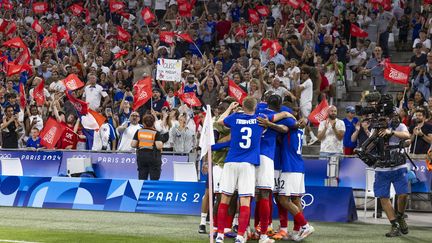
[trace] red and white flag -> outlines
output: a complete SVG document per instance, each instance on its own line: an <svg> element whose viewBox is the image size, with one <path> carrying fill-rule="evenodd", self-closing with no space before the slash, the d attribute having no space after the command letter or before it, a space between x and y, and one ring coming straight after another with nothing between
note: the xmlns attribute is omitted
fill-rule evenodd
<svg viewBox="0 0 432 243"><path fill-rule="evenodd" d="M196 95L195 92L187 92L189 93L184 93L178 97L184 102L184 103L191 107L195 107L203 105L201 103L201 102Z"/></svg>
<svg viewBox="0 0 432 243"><path fill-rule="evenodd" d="M6 36L7 36L14 33L16 31L17 27L15 21L10 21L9 24L6 29Z"/></svg>
<svg viewBox="0 0 432 243"><path fill-rule="evenodd" d="M285 0L280 2L282 3L280 4L287 4L294 8L294 9L298 9L303 2L303 0Z"/></svg>
<svg viewBox="0 0 432 243"><path fill-rule="evenodd" d="M246 28L248 27L244 26L243 27L241 26L240 26L236 28L235 31L235 36L244 37L246 37Z"/></svg>
<svg viewBox="0 0 432 243"><path fill-rule="evenodd" d="M352 23L351 22L351 27L350 32L351 36L363 38L368 37L368 33L356 25Z"/></svg>
<svg viewBox="0 0 432 243"><path fill-rule="evenodd" d="M193 43L194 42L191 36L187 33L179 33L181 34L176 34L176 36L185 41L189 43Z"/></svg>
<svg viewBox="0 0 432 243"><path fill-rule="evenodd" d="M129 41L131 37L130 33L125 30L120 26L117 26L118 35L117 36L118 39L124 42L128 42Z"/></svg>
<svg viewBox="0 0 432 243"><path fill-rule="evenodd" d="M303 1L303 6L301 8L302 11L304 12L310 17L312 16L311 11L311 9L309 3L305 1L304 3Z"/></svg>
<svg viewBox="0 0 432 243"><path fill-rule="evenodd" d="M0 19L0 32L4 32L5 31L7 26L8 26L9 23L10 22L5 19Z"/></svg>
<svg viewBox="0 0 432 243"><path fill-rule="evenodd" d="M11 1L7 0L3 0L2 7L6 10L13 10L13 4L9 2Z"/></svg>
<svg viewBox="0 0 432 243"><path fill-rule="evenodd" d="M77 16L81 14L84 10L84 9L81 5L77 4L74 4L69 7L69 8L73 14L73 15Z"/></svg>
<svg viewBox="0 0 432 243"><path fill-rule="evenodd" d="M185 17L190 17L192 16L191 12L193 8L193 5L187 1L183 0L179 0L177 1L178 5L178 11L180 16Z"/></svg>
<svg viewBox="0 0 432 243"><path fill-rule="evenodd" d="M25 90L24 85L21 81L19 86L20 102L20 106L23 110L26 106L26 102L27 104Z"/></svg>
<svg viewBox="0 0 432 243"><path fill-rule="evenodd" d="M170 45L174 44L174 39L175 33L170 31L162 31L159 33L159 37L160 41Z"/></svg>
<svg viewBox="0 0 432 243"><path fill-rule="evenodd" d="M42 14L48 11L48 3L46 2L35 2L34 4L33 2L32 9L35 14Z"/></svg>
<svg viewBox="0 0 432 243"><path fill-rule="evenodd" d="M29 63L31 59L31 56L29 51L28 48L24 48L23 50L14 61L15 64L19 65L23 65Z"/></svg>
<svg viewBox="0 0 432 243"><path fill-rule="evenodd" d="M78 89L84 86L84 83L74 74L69 74L63 81L63 82L66 88L66 90L71 91Z"/></svg>
<svg viewBox="0 0 432 243"><path fill-rule="evenodd" d="M40 82L33 90L33 97L36 102L36 103L38 106L42 106L45 102L44 85L44 81L42 78Z"/></svg>
<svg viewBox="0 0 432 243"><path fill-rule="evenodd" d="M120 11L120 12L117 13L126 19L129 19L130 17L130 13L124 11Z"/></svg>
<svg viewBox="0 0 432 243"><path fill-rule="evenodd" d="M68 32L65 28L60 28L62 29L58 32L58 34L61 40L62 39L68 40L66 41L71 44L72 42L72 41Z"/></svg>
<svg viewBox="0 0 432 243"><path fill-rule="evenodd" d="M248 11L249 21L253 24L259 24L260 22L260 17L257 11L253 9L248 9Z"/></svg>
<svg viewBox="0 0 432 243"><path fill-rule="evenodd" d="M128 54L128 51L123 49L124 50L121 50L114 55L114 58L117 59L118 59Z"/></svg>
<svg viewBox="0 0 432 243"><path fill-rule="evenodd" d="M308 119L314 126L318 126L319 125L321 121L323 121L327 119L328 113L329 105L326 99L323 99L320 103L320 104L315 107L315 108L310 114L308 118Z"/></svg>
<svg viewBox="0 0 432 243"><path fill-rule="evenodd" d="M134 90L135 92L134 97L133 108L134 112L136 110L147 102L152 96L152 80L149 76L139 81L134 85Z"/></svg>
<svg viewBox="0 0 432 243"><path fill-rule="evenodd" d="M256 6L256 10L259 14L261 16L266 17L270 14L270 10L269 9L266 5L258 5L260 6Z"/></svg>
<svg viewBox="0 0 432 243"><path fill-rule="evenodd" d="M111 0L109 4L110 12L113 13L118 12L124 9L125 8L125 4L122 2Z"/></svg>
<svg viewBox="0 0 432 243"><path fill-rule="evenodd" d="M148 25L153 22L156 18L156 17L151 11L148 7L146 7L141 11L141 15L146 24Z"/></svg>
<svg viewBox="0 0 432 243"><path fill-rule="evenodd" d="M6 66L6 70L7 70L6 74L8 77L18 74L22 71L23 65L19 65L12 62L10 63L7 62L5 66Z"/></svg>
<svg viewBox="0 0 432 243"><path fill-rule="evenodd" d="M50 117L45 124L44 127L40 133L41 143L40 141L41 145L42 146L48 149L53 149L64 132L66 128L64 124L59 122L53 118L51 117Z"/></svg>
<svg viewBox="0 0 432 243"><path fill-rule="evenodd" d="M68 91L65 91L66 96L71 103L80 115L86 115L88 112L88 103L85 102L77 98L70 94L69 93Z"/></svg>
<svg viewBox="0 0 432 243"><path fill-rule="evenodd" d="M281 49L282 51L282 46L280 44L278 40L273 40L271 44L270 52L269 53L270 57L274 57Z"/></svg>
<svg viewBox="0 0 432 243"><path fill-rule="evenodd" d="M389 81L395 83L406 85L408 85L409 78L411 71L411 67L407 66L402 66L388 62L384 62L384 78Z"/></svg>
<svg viewBox="0 0 432 243"><path fill-rule="evenodd" d="M57 40L56 36L46 36L43 40L41 44L41 47L46 48L50 48L55 49L57 45Z"/></svg>
<svg viewBox="0 0 432 243"><path fill-rule="evenodd" d="M271 46L273 42L271 40L267 39L262 39L261 44L262 42L261 50L264 51L269 50L267 49L271 48Z"/></svg>
<svg viewBox="0 0 432 243"><path fill-rule="evenodd" d="M247 93L232 80L229 80L228 85L228 95L235 98L237 101L238 102L241 104L244 98L247 97Z"/></svg>
<svg viewBox="0 0 432 243"><path fill-rule="evenodd" d="M31 26L35 31L35 32L39 34L43 33L43 29L41 25L40 25L38 20L36 19L35 19L32 24Z"/></svg>

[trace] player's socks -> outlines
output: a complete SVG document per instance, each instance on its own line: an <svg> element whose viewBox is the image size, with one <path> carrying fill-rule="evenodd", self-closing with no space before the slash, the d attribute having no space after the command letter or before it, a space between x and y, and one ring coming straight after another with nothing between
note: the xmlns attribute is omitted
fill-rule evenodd
<svg viewBox="0 0 432 243"><path fill-rule="evenodd" d="M269 220L268 218L269 227L272 223L273 207L273 193L270 193L269 198L269 209L270 207Z"/></svg>
<svg viewBox="0 0 432 243"><path fill-rule="evenodd" d="M220 203L219 205L218 212L218 233L224 234L224 231L226 220L228 213L228 209L229 205L224 203Z"/></svg>
<svg viewBox="0 0 432 243"><path fill-rule="evenodd" d="M259 207L260 217L260 225L262 234L266 234L267 232L268 227L269 223L268 220L270 216L270 211L269 202L268 198L262 198L260 201Z"/></svg>
<svg viewBox="0 0 432 243"><path fill-rule="evenodd" d="M305 226L307 223L306 218L305 220L304 216L302 212L297 213L294 217L294 221L297 222L298 225L301 226Z"/></svg>
<svg viewBox="0 0 432 243"><path fill-rule="evenodd" d="M279 219L280 219L280 226L281 228L285 228L288 227L288 210L279 203L277 203Z"/></svg>
<svg viewBox="0 0 432 243"><path fill-rule="evenodd" d="M250 207L248 206L240 206L239 220L238 231L238 235L243 236L246 231L247 226L248 226L250 214Z"/></svg>
<svg viewBox="0 0 432 243"><path fill-rule="evenodd" d="M207 213L201 213L201 220L200 225L206 225L206 223Z"/></svg>
<svg viewBox="0 0 432 243"><path fill-rule="evenodd" d="M234 216L235 215L229 215L228 213L227 219L226 226L225 224L226 228L227 228L231 229L232 227Z"/></svg>
<svg viewBox="0 0 432 243"><path fill-rule="evenodd" d="M218 213L216 213L218 212L214 213L213 218L213 226L217 228L218 222L218 216L217 218Z"/></svg>
<svg viewBox="0 0 432 243"><path fill-rule="evenodd" d="M256 229L260 222L260 212L259 214L260 206L260 201L256 201L254 216L254 228Z"/></svg>

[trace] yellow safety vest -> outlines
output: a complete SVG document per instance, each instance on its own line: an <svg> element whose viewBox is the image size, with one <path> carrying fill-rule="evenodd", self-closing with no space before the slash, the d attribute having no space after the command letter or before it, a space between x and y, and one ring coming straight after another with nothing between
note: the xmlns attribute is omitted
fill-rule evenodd
<svg viewBox="0 0 432 243"><path fill-rule="evenodd" d="M156 137L156 135L157 131L150 129L141 129L139 130L138 131L138 145L139 149L153 149Z"/></svg>

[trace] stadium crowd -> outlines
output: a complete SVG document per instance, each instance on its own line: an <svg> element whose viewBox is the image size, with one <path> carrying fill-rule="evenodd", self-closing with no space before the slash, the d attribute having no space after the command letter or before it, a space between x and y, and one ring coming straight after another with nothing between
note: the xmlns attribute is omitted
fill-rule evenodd
<svg viewBox="0 0 432 243"><path fill-rule="evenodd" d="M324 98L335 104L337 85L349 77L358 82L369 80L381 92L386 92L388 85L382 74L382 58L388 57L389 35L394 39L396 47L401 50L413 50L412 67L412 82L394 98L402 121L416 137L426 135L427 139L420 139L414 152L424 154L432 140L428 137L432 130L428 122L429 111L424 124L413 119L417 107L431 107L430 88L432 57L430 36L432 28L428 4L420 9L417 1L342 1L285 1L271 0L253 1L177 1L173 0L139 1L45 1L46 5L34 6L44 2L3 0L1 10L0 38L2 43L18 37L23 41L25 49L10 45L1 45L1 58L0 88L2 148L40 147L38 136L50 116L67 127L55 147L59 149L78 149L131 151L130 143L145 113L152 113L156 119L156 129L168 138L163 150L188 153L196 148L200 125L204 115L202 106L187 106L179 93L193 92L203 106L210 103L214 116L218 116L218 106L223 100L234 101L229 90L231 80L246 94L260 100L266 91L278 94L286 101L295 103L303 117L308 117L314 106ZM343 124L338 121L336 133L330 129L324 131L324 123L316 135L308 129L306 145L322 140L321 153L342 153L351 154L357 139L350 140L352 134L361 137L368 132L367 121L358 122L352 107L347 107L347 116ZM134 111L134 84L148 76L155 77L157 58L181 59L183 63L181 82L171 82L153 79L152 99ZM63 79L74 73L85 85L78 89L68 91L71 96L87 102L89 108L108 118L99 130L83 128L80 115L71 103ZM363 38L352 36L352 24L368 33L368 37ZM10 71L14 63L23 59L25 63L18 72ZM172 42L162 34L171 31L176 33ZM142 12L148 7L150 17ZM37 89L43 80L43 91ZM43 102L37 102L42 92ZM28 48L29 59L24 56Z"/></svg>

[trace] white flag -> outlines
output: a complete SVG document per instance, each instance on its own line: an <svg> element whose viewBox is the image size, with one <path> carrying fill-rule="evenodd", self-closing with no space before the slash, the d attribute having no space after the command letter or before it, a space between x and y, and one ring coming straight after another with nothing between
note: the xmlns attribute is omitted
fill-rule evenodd
<svg viewBox="0 0 432 243"><path fill-rule="evenodd" d="M210 105L206 105L206 114L205 118L201 132L201 136L200 138L199 145L201 149L201 154L200 158L202 159L202 158L208 151L208 147L216 143L215 142L215 141L213 129L213 122L211 114L211 109Z"/></svg>

